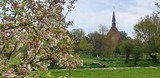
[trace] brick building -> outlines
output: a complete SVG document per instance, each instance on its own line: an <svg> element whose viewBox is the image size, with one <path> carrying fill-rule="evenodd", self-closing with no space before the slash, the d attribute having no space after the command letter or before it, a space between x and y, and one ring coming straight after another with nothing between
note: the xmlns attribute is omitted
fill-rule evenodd
<svg viewBox="0 0 160 78"><path fill-rule="evenodd" d="M117 28L116 26L116 22L115 13L113 10L112 24L112 25L106 37L107 45L106 47L107 51L104 55L105 56L109 56L107 57L112 56L113 53L116 49L118 45L118 43L119 43L121 38L120 33Z"/></svg>

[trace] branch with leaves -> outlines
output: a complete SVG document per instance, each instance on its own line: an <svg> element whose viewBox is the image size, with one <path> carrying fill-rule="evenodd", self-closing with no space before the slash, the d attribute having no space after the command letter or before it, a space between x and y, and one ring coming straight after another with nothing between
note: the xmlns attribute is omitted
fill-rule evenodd
<svg viewBox="0 0 160 78"><path fill-rule="evenodd" d="M66 23L65 19L69 11L70 12L73 8L74 10L74 5L73 5L76 0L70 0L69 4L68 5L68 10L66 14L61 13L64 9L65 0L2 0L4 1L0 1L0 9L2 10L0 13L1 18L0 29L0 65L1 63L0 72L3 78L25 78L23 77L31 78L38 78L43 76L38 72L41 71L45 73L49 73L48 71L48 67L50 64L52 60L52 58L57 58L55 59L60 62L57 64L65 66L68 68L74 68L77 66L82 65L82 61L76 57L72 57L72 60L70 60L72 55L73 50L72 49L73 40L71 39L67 33L67 27L71 24L72 24L70 21ZM10 61L13 59L17 60L17 62ZM71 75L70 74L70 78L73 76Z"/></svg>

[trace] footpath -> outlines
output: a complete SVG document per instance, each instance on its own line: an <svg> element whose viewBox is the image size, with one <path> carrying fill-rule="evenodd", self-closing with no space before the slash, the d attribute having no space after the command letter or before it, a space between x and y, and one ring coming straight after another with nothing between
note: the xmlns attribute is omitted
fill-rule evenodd
<svg viewBox="0 0 160 78"><path fill-rule="evenodd" d="M84 68L74 69L77 70L112 70L125 69L138 69L145 68L143 69L148 68L146 69L151 68L160 68L160 67L108 67L104 68Z"/></svg>

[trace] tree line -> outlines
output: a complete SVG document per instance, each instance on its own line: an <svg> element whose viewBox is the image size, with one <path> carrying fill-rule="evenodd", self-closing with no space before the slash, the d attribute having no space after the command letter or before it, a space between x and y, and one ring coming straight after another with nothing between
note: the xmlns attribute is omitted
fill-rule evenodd
<svg viewBox="0 0 160 78"><path fill-rule="evenodd" d="M109 53L109 50L112 48L106 48L107 45L109 45L111 44L106 42L106 38L108 30L108 28L103 25L100 25L99 30L99 31L92 32L85 35L85 33L83 29L73 29L70 33L73 39L74 37L75 41L74 48L75 53L82 53L90 55L97 57L104 57L104 54L107 54L109 58L110 57L118 57L115 55L121 55L125 57L125 63L128 63L130 58L132 57L135 61L134 63L137 64L138 59L144 56L144 55L148 56L150 60L155 63L158 63L160 55L159 56L160 50L160 19L156 13L151 14L153 15L147 15L143 18L140 19L134 27L135 32L134 33L135 37L133 38L129 37L127 33L124 31L120 31L121 39L116 48L113 52Z"/></svg>

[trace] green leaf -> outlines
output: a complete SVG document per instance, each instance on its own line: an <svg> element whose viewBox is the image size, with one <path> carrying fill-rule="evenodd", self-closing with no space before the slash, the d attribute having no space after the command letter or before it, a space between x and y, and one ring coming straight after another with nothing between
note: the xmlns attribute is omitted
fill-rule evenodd
<svg viewBox="0 0 160 78"><path fill-rule="evenodd" d="M5 4L1 2L0 3L1 8L3 6L5 6Z"/></svg>
<svg viewBox="0 0 160 78"><path fill-rule="evenodd" d="M24 0L21 4L22 4L22 7L26 6L26 4Z"/></svg>
<svg viewBox="0 0 160 78"><path fill-rule="evenodd" d="M4 24L0 24L0 28L1 30L4 26Z"/></svg>
<svg viewBox="0 0 160 78"><path fill-rule="evenodd" d="M34 37L32 33L29 33L28 35L28 39L33 39Z"/></svg>
<svg viewBox="0 0 160 78"><path fill-rule="evenodd" d="M18 50L23 53L27 52L27 47L25 46L22 47Z"/></svg>

